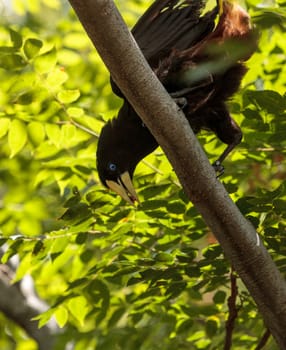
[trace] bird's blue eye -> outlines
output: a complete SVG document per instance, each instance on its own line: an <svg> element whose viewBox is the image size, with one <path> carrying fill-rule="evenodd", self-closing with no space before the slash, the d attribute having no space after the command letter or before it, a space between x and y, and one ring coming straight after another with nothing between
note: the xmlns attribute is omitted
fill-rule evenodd
<svg viewBox="0 0 286 350"><path fill-rule="evenodd" d="M109 170L113 172L116 171L117 167L114 163L109 163L108 166Z"/></svg>

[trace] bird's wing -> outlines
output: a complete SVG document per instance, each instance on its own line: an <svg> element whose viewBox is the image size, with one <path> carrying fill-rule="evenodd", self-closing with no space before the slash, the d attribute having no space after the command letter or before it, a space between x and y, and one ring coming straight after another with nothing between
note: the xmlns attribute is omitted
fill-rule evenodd
<svg viewBox="0 0 286 350"><path fill-rule="evenodd" d="M152 68L156 68L161 59L170 53L171 50L185 50L190 48L213 30L215 24L214 21L218 11L217 7L212 11L201 17L201 12L205 5L205 0L187 0L183 1L177 0L156 0L146 11L133 28L132 33L142 52Z"/></svg>
<svg viewBox="0 0 286 350"><path fill-rule="evenodd" d="M212 31L215 25L215 19L218 12L218 6L211 11L201 16L202 9L204 8L205 0L156 0L140 18L132 30L132 33L142 52L152 69L156 69L160 61L167 57L173 50L185 50L190 48L196 44ZM112 91L120 97L124 97L112 78L111 79Z"/></svg>

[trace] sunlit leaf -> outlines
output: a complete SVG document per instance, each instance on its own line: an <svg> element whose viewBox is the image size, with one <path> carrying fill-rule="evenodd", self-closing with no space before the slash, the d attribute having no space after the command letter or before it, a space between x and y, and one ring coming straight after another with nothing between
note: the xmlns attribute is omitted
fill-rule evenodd
<svg viewBox="0 0 286 350"><path fill-rule="evenodd" d="M8 142L10 149L10 158L14 157L17 153L21 151L25 145L27 140L27 130L26 126L22 121L15 119L11 122L11 123L8 134Z"/></svg>
<svg viewBox="0 0 286 350"><path fill-rule="evenodd" d="M60 102L68 104L74 102L79 98L80 94L79 90L63 90L59 92L57 96Z"/></svg>
<svg viewBox="0 0 286 350"><path fill-rule="evenodd" d="M1 258L1 262L4 264L7 263L8 260L15 255L19 253L18 252L22 246L23 244L23 239L19 238L18 238L10 244L9 249L7 249Z"/></svg>
<svg viewBox="0 0 286 350"><path fill-rule="evenodd" d="M55 69L50 71L47 77L47 83L51 88L56 90L68 80L68 74L62 69Z"/></svg>
<svg viewBox="0 0 286 350"><path fill-rule="evenodd" d="M72 299L68 301L68 309L69 311L82 326L84 323L84 321L89 309L88 306L87 300L82 296L77 296L79 297L72 298Z"/></svg>
<svg viewBox="0 0 286 350"><path fill-rule="evenodd" d="M61 131L59 126L54 124L50 124L46 123L45 126L46 132L48 137L51 141L54 144L58 147L59 147L61 140Z"/></svg>
<svg viewBox="0 0 286 350"><path fill-rule="evenodd" d="M84 110L82 108L76 107L69 107L67 110L68 114L73 118L82 118L84 114Z"/></svg>
<svg viewBox="0 0 286 350"><path fill-rule="evenodd" d="M35 320L39 320L38 327L41 328L47 324L53 315L54 314L54 310L52 309L50 309L46 311L40 314L40 315L33 318Z"/></svg>
<svg viewBox="0 0 286 350"><path fill-rule="evenodd" d="M42 74L50 72L55 66L57 61L56 52L55 48L51 50L38 56L34 59L34 63L36 71Z"/></svg>
<svg viewBox="0 0 286 350"><path fill-rule="evenodd" d="M44 126L42 123L34 121L28 124L27 129L28 135L30 140L34 145L38 145L42 143L45 138L45 131Z"/></svg>
<svg viewBox="0 0 286 350"><path fill-rule="evenodd" d="M29 38L31 39L27 39L24 43L23 49L25 54L28 59L30 59L37 55L43 45L42 41L38 40L39 39Z"/></svg>
<svg viewBox="0 0 286 350"><path fill-rule="evenodd" d="M7 118L0 117L0 138L6 135L6 134L9 129L10 124L10 120L11 119Z"/></svg>
<svg viewBox="0 0 286 350"><path fill-rule="evenodd" d="M63 328L66 324L68 320L68 313L67 309L63 306L59 306L56 310L55 309L54 316L60 328Z"/></svg>
<svg viewBox="0 0 286 350"><path fill-rule="evenodd" d="M76 135L76 128L74 125L66 124L62 126L61 131L61 141L64 145L68 146L74 139Z"/></svg>

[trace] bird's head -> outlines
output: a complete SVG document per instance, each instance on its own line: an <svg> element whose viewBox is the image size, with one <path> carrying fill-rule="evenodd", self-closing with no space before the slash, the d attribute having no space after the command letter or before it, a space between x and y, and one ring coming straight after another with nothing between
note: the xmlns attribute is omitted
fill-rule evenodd
<svg viewBox="0 0 286 350"><path fill-rule="evenodd" d="M131 150L126 142L129 137L125 133L121 134L120 130L114 125L114 121L109 121L103 128L99 138L97 150L97 168L100 180L104 186L120 195L124 200L133 205L139 200L133 185L132 180L133 173L136 165L134 163Z"/></svg>
<svg viewBox="0 0 286 350"><path fill-rule="evenodd" d="M145 156L154 151L158 144L152 135L131 106L126 100L118 113L118 117L108 122L102 129L99 137L97 149L97 168L100 179L104 186L114 191L130 204L134 204L139 201L137 194L132 183L132 179L134 171L137 165Z"/></svg>

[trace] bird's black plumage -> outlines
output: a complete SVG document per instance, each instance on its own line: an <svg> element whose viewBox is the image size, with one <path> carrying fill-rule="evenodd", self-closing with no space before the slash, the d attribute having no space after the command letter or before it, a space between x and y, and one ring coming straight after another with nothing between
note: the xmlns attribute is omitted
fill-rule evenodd
<svg viewBox="0 0 286 350"><path fill-rule="evenodd" d="M241 130L229 114L226 102L238 89L242 78L246 71L244 63L253 53L255 46L248 14L239 6L227 0L220 0L213 10L201 15L206 1L192 0L156 0L139 20L132 31L133 35L149 64L169 93L173 96L184 98L185 102L183 110L193 130L197 133L202 129L211 130L228 146L219 159L219 164L233 148L240 142L242 135ZM103 184L119 193L123 198L132 203L138 199L132 184L131 179L136 166L140 160L153 151L159 145L117 86L111 78L112 89L114 93L123 98L124 102L117 117L106 124L103 128L99 138L97 152L97 167L100 178ZM218 24L214 23L219 15Z"/></svg>

